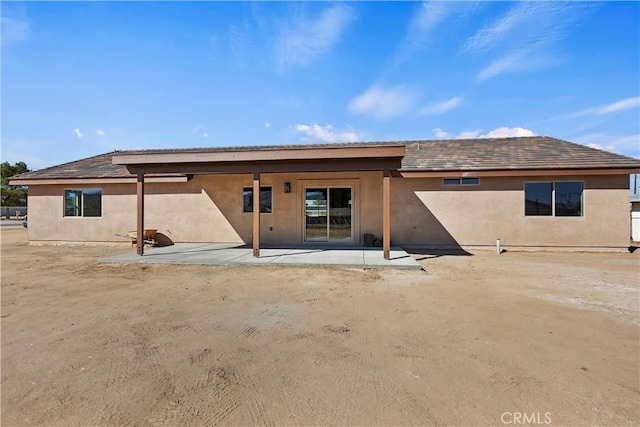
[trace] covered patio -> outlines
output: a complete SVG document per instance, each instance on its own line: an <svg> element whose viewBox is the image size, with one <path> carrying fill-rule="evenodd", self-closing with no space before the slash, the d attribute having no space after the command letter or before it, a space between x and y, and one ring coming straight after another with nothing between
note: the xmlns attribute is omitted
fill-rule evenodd
<svg viewBox="0 0 640 427"><path fill-rule="evenodd" d="M211 150L204 149L182 150L131 151L123 154L116 153L112 159L113 164L124 165L131 174L137 175L137 207L136 234L141 237L145 228L145 177L155 175L182 174L189 180L195 175L236 174L249 174L254 179L250 188L254 196L252 203L252 230L251 234L252 254L258 264L262 264L261 259L261 208L260 203L261 177L267 174L298 173L321 173L380 172L382 193L382 251L371 251L372 257L380 253L385 261L391 261L390 178L401 166L405 151L405 145L389 143L364 145L355 143L338 146L276 147L263 147L219 149ZM360 235L355 235L350 223L350 244L360 244ZM141 256L146 252L141 238L137 240L137 254ZM350 190L345 188L349 202L346 206L351 210ZM327 235L326 243L331 243L328 233L329 223L327 215ZM291 183L287 182L285 192L291 192ZM297 240L308 244L310 240L303 237ZM291 245L287 245L287 250L297 250ZM326 250L324 246L315 252L320 253ZM315 193L313 188L308 194Z"/></svg>
<svg viewBox="0 0 640 427"><path fill-rule="evenodd" d="M381 256L381 249L360 246L294 245L285 247L279 246L262 246L259 257L254 256L252 247L244 245L217 243L184 243L171 246L148 248L142 256L132 253L98 259L100 263L166 264L229 265L263 265L333 267L352 268L376 268L421 269L421 265L405 251L398 247L391 247L388 260Z"/></svg>

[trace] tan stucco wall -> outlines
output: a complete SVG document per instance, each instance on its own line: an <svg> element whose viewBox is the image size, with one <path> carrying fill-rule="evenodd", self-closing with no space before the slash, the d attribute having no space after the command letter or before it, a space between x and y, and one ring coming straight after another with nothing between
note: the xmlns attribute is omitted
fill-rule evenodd
<svg viewBox="0 0 640 427"><path fill-rule="evenodd" d="M176 183L149 183L145 185L145 228L156 228L175 242L252 242L252 213L243 213L242 188L252 186L252 175L239 175L211 175L195 176L190 182ZM382 225L382 173L308 173L304 174L262 174L260 186L271 186L273 190L273 213L261 214L261 242L266 243L286 243L302 241L303 196L304 186L353 186L354 210L354 243L360 243L362 233L374 233L380 236ZM114 234L125 234L136 227L136 184L107 184L103 186L102 218L63 217L63 190L81 187L51 185L29 186L29 239L33 241L108 242L127 241ZM291 193L284 193L284 182L291 182Z"/></svg>
<svg viewBox="0 0 640 427"><path fill-rule="evenodd" d="M392 244L451 247L462 246L495 246L498 237L504 246L529 247L625 247L629 245L628 176L620 176L558 177L530 177L480 178L480 185L458 186L442 186L442 178L422 179L392 179ZM524 183L538 181L584 181L584 215L580 217L533 217L524 215Z"/></svg>
<svg viewBox="0 0 640 427"><path fill-rule="evenodd" d="M494 246L498 237L506 247L626 247L629 243L629 221L628 176L620 176L481 178L479 186L442 186L442 178L391 179L391 233L393 245L413 245L429 247ZM209 175L195 177L190 182L168 184L150 183L146 185L145 228L155 228L176 242L250 242L252 237L252 214L242 212L242 188L252 186L252 175ZM380 238L382 231L382 173L309 173L305 174L263 174L260 185L273 187L273 213L261 215L261 242L266 243L290 243L302 241L304 186L351 186L353 190L353 210L354 244L362 243L363 233L370 233ZM52 185L30 186L29 191L29 239L35 241L121 242L126 240L114 235L136 229L136 189L135 184L103 184L103 216L99 218L63 217L63 190L77 187ZM584 217L524 217L524 185L526 181L584 181ZM291 182L291 193L283 193L284 182Z"/></svg>

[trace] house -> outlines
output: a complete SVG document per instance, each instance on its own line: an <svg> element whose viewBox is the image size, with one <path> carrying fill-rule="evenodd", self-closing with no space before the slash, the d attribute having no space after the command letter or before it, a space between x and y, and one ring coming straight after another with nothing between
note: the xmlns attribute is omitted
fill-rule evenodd
<svg viewBox="0 0 640 427"><path fill-rule="evenodd" d="M494 247L498 238L506 248L620 249L629 247L629 174L640 172L640 160L544 136L512 138L386 142L117 151L19 175L11 180L11 185L28 185L29 239L33 242L105 242L122 241L114 234L150 228L166 231L175 242L232 242L252 244L257 257L261 244L334 244L363 245L365 234L382 239L384 256L388 257L390 245L447 249ZM145 250L139 241L138 252Z"/></svg>

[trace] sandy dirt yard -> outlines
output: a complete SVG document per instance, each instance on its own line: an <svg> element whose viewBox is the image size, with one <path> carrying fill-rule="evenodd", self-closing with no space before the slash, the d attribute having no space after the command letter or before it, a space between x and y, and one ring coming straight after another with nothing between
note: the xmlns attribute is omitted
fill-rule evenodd
<svg viewBox="0 0 640 427"><path fill-rule="evenodd" d="M509 253L478 252L470 256L441 256L414 254L426 271L332 269L302 267L113 265L97 264L96 258L131 251L129 247L27 246L25 229L2 229L2 354L2 425L520 425L640 425L639 323L640 250L630 253Z"/></svg>

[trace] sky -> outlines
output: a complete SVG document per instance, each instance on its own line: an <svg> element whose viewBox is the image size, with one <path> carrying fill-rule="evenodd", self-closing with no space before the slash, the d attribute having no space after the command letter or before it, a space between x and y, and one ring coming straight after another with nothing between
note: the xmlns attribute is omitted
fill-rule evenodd
<svg viewBox="0 0 640 427"><path fill-rule="evenodd" d="M1 2L1 161L25 161L30 168L38 169L115 150L371 141L385 141L546 135L634 157L640 157L640 2L503 2L407 2L107 2Z"/></svg>

